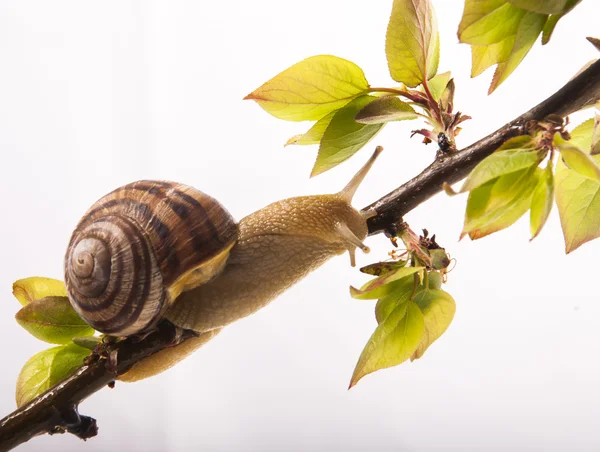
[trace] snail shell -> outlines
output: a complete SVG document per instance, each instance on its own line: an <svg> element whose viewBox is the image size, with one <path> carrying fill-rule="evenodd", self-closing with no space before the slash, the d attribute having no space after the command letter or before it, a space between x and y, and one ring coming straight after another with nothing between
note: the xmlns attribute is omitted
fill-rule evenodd
<svg viewBox="0 0 600 452"><path fill-rule="evenodd" d="M98 331L115 336L126 336L146 331L153 327L179 294L211 279L223 269L230 250L237 238L238 228L233 218L219 202L194 188L178 183L158 181L138 181L115 190L96 202L81 219L71 237L65 260L65 281L70 302L79 315Z"/></svg>

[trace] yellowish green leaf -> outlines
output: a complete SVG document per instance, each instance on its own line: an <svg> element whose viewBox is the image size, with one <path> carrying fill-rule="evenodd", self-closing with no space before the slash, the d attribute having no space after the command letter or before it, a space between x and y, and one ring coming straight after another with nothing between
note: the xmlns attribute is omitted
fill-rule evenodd
<svg viewBox="0 0 600 452"><path fill-rule="evenodd" d="M287 68L244 98L254 100L266 111L277 118L291 121L318 120L329 113L342 107L351 100L367 90L369 86L362 69L350 61L332 55L318 55L306 59Z"/></svg>
<svg viewBox="0 0 600 452"><path fill-rule="evenodd" d="M102 338L97 336L85 336L83 337L76 337L72 338L72 342L77 345L92 351L102 342Z"/></svg>
<svg viewBox="0 0 600 452"><path fill-rule="evenodd" d="M483 160L472 170L460 191L465 192L470 191L504 175L528 169L539 165L543 158L542 153L525 149L498 150Z"/></svg>
<svg viewBox="0 0 600 452"><path fill-rule="evenodd" d="M13 283L13 294L21 304L23 306L24 306L33 301L41 299L50 296L67 296L66 288L63 281L50 278L40 277L31 277L19 280Z"/></svg>
<svg viewBox="0 0 600 452"><path fill-rule="evenodd" d="M425 267L402 267L392 271L391 271L368 282L359 289L350 286L350 292L352 297L358 299L378 299L390 294L390 283L394 282L417 273L421 274Z"/></svg>
<svg viewBox="0 0 600 452"><path fill-rule="evenodd" d="M567 12L580 2L582 0L508 0L508 2L519 8L529 11L542 14L563 14Z"/></svg>
<svg viewBox="0 0 600 452"><path fill-rule="evenodd" d="M74 344L52 347L35 355L29 359L22 369L18 377L16 387L16 402L18 407L20 407L66 378L74 373L83 364L83 360L89 355L90 351Z"/></svg>
<svg viewBox="0 0 600 452"><path fill-rule="evenodd" d="M531 241L540 233L548 218L552 208L554 197L554 182L553 167L550 163L545 170L541 173L536 187L533 193L532 198L530 214L530 221Z"/></svg>
<svg viewBox="0 0 600 452"><path fill-rule="evenodd" d="M436 75L439 61L439 37L434 9L431 0L394 0L391 15L386 34L386 53L390 74L393 79L410 87L415 87Z"/></svg>
<svg viewBox="0 0 600 452"><path fill-rule="evenodd" d="M552 15L548 17L543 29L542 34L542 45L546 45L549 41L554 31L556 26L562 15L558 14L556 15Z"/></svg>
<svg viewBox="0 0 600 452"><path fill-rule="evenodd" d="M590 154L583 151L578 147L566 144L558 146L558 148L562 157L567 166L581 175L594 180L600 183L600 168Z"/></svg>
<svg viewBox="0 0 600 452"><path fill-rule="evenodd" d="M570 253L583 244L600 236L600 185L597 181L585 177L568 167L559 159L556 170L555 181L555 197L563 231L565 242L566 253ZM593 157L596 163L600 163L600 154Z"/></svg>
<svg viewBox="0 0 600 452"><path fill-rule="evenodd" d="M523 17L520 23L515 37L515 41L509 57L503 62L499 62L496 68L488 93L491 94L518 66L527 54L535 42L542 31L546 22L546 16L534 13L528 12Z"/></svg>
<svg viewBox="0 0 600 452"><path fill-rule="evenodd" d="M375 316L378 324L385 320L399 305L408 301L415 291L416 282L414 276L408 276L388 286L393 286L393 291L384 297L378 300L375 307Z"/></svg>
<svg viewBox="0 0 600 452"><path fill-rule="evenodd" d="M350 387L354 386L361 378L368 374L384 368L388 368L400 364L411 357L421 342L424 331L424 320L420 309L412 300L398 306L376 329L363 350L356 366L351 380Z"/></svg>
<svg viewBox="0 0 600 452"><path fill-rule="evenodd" d="M547 15L526 11L508 3L504 0L466 0L458 34L461 42L476 46L472 48L473 63L472 68L472 76L476 76L492 65L498 64L489 90L490 94L513 72L532 47L546 23Z"/></svg>
<svg viewBox="0 0 600 452"><path fill-rule="evenodd" d="M359 111L355 117L356 122L364 124L379 124L392 121L409 120L416 119L418 116L414 109L407 103L402 101L398 98L393 96L387 96L376 99L368 104L363 109Z"/></svg>
<svg viewBox="0 0 600 452"><path fill-rule="evenodd" d="M472 241L503 229L511 225L527 212L531 204L531 198L539 177L538 168L530 166L530 168L506 174L472 190L469 195L465 217L465 221L461 237L468 234Z"/></svg>
<svg viewBox="0 0 600 452"><path fill-rule="evenodd" d="M471 77L476 77L495 64L506 61L509 57L514 46L516 36L512 35L503 40L493 44L485 45L471 45L472 59Z"/></svg>
<svg viewBox="0 0 600 452"><path fill-rule="evenodd" d="M335 113L323 135L315 164L311 173L311 177L322 173L338 165L353 155L365 145L380 131L384 124L360 124L355 121L356 114L376 98L372 96L362 96L355 99Z"/></svg>
<svg viewBox="0 0 600 452"><path fill-rule="evenodd" d="M421 341L419 345L411 357L411 361L421 358L430 345L442 336L449 326L453 319L455 313L456 307L454 299L446 291L431 289L425 289L416 294L413 300L417 305L423 314L424 326L424 332Z"/></svg>
<svg viewBox="0 0 600 452"><path fill-rule="evenodd" d="M33 301L22 308L15 316L17 323L35 337L43 341L56 344L65 344L70 343L73 337L82 336L90 336L94 334L94 330L74 311L67 297L46 297L39 300Z"/></svg>
<svg viewBox="0 0 600 452"><path fill-rule="evenodd" d="M451 72L447 71L436 75L428 81L427 85L433 97L437 101L439 101L450 80Z"/></svg>
<svg viewBox="0 0 600 452"><path fill-rule="evenodd" d="M591 145L590 150L591 148L590 155L596 155L600 154L600 116L597 112L594 119L594 127L592 135Z"/></svg>
<svg viewBox="0 0 600 452"><path fill-rule="evenodd" d="M322 118L317 121L306 133L293 136L286 142L285 146L290 145L308 145L319 144L326 130L335 114L338 111L336 110L329 113Z"/></svg>
<svg viewBox="0 0 600 452"><path fill-rule="evenodd" d="M508 37L516 34L520 23L526 12L508 3L504 0L465 0L465 4L460 24L459 23L458 35L460 42L475 45L488 45L497 43L504 40Z"/></svg>

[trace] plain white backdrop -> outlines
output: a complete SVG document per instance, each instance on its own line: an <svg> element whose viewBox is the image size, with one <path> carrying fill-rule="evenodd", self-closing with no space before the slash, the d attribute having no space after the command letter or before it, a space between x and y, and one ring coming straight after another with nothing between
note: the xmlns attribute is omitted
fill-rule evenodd
<svg viewBox="0 0 600 452"><path fill-rule="evenodd" d="M600 297L597 290L599 241L592 242L566 257L556 210L539 238L530 244L526 218L505 231L476 242L458 241L466 199L440 194L406 217L414 229L428 228L458 261L445 288L457 299L457 314L449 330L420 360L366 377L351 391L347 390L352 370L375 325L373 302L350 299L347 287L367 279L349 264L347 256L336 258L260 312L229 327L187 361L151 380L100 391L81 405L81 412L98 418L99 436L85 443L69 435L36 438L19 450L276 451L598 450L600 446ZM98 198L119 185L141 178L170 179L193 185L219 199L237 219L282 197L337 191L380 143L386 150L354 201L359 209L418 173L433 159L435 149L407 136L416 123L390 125L355 157L327 174L308 179L317 147L282 147L288 138L309 128L309 124L277 121L243 97L283 69L313 54L335 54L363 66L371 85L393 86L385 62L384 39L392 0L221 1L0 1L0 190L2 194L0 284L0 418L14 409L14 383L23 363L46 346L23 331L12 318L20 306L10 293L13 280L34 275L62 278L62 261L68 237L83 212ZM466 123L458 145L468 145L551 95L597 53L583 38L597 35L598 2L586 0L560 22L549 46L536 45L521 66L489 99L486 94L492 71L470 80L470 49L456 40L463 1L435 0L442 40L440 71L452 70L457 84L457 108L475 118ZM373 254L358 256L360 266L384 258L391 245L381 236L367 240ZM576 123L590 116L590 112L571 118Z"/></svg>

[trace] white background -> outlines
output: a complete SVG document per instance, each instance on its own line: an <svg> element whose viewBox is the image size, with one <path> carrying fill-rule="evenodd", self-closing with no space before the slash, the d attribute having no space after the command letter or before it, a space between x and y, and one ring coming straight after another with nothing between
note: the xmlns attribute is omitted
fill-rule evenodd
<svg viewBox="0 0 600 452"><path fill-rule="evenodd" d="M458 261L446 288L456 298L457 312L452 326L421 360L368 376L349 392L347 386L358 356L375 326L373 302L350 299L347 286L361 284L366 278L350 266L346 255L335 259L257 314L233 325L183 364L149 381L103 390L82 404L81 411L99 419L99 436L85 443L69 435L36 438L19 450L276 451L598 450L600 446L600 309L597 285L600 241L592 242L566 257L556 210L539 238L529 244L527 219L485 240L458 242L466 199L441 194L406 217L414 229L428 228ZM2 194L0 286L0 417L15 409L14 383L23 363L46 346L23 331L12 318L20 306L10 293L13 280L38 274L62 279L62 259L68 237L81 214L100 196L122 184L141 178L172 179L193 185L219 199L238 218L284 196L338 191L378 144L387 148L354 201L359 209L418 173L433 159L435 149L407 136L416 123L390 125L356 156L330 173L308 180L317 147L282 147L288 138L307 129L309 124L278 121L242 97L282 70L307 56L328 53L350 59L363 67L372 86L392 86L385 60L383 39L392 1L306 0L296 2L268 0L192 1L0 1L0 190ZM457 84L456 105L475 119L466 123L458 145L467 145L514 118L554 92L597 53L583 38L598 33L598 2L586 0L560 22L549 46L536 45L521 67L490 97L485 96L492 71L470 81L470 49L455 38L463 1L435 0L442 39L441 71L452 70ZM372 255L359 255L359 266L385 257L390 244L381 235L368 240Z"/></svg>

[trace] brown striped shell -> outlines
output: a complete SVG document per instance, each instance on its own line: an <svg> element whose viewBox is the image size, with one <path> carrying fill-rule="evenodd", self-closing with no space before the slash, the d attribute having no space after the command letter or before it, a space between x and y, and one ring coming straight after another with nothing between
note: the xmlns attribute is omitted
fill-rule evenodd
<svg viewBox="0 0 600 452"><path fill-rule="evenodd" d="M191 187L178 183L158 181L138 181L119 188L97 201L82 218L72 235L65 258L65 280L70 302L79 315L98 331L115 336L126 336L146 331L153 327L178 294L211 279L223 268L230 250L237 238L238 228L233 218L218 201Z"/></svg>

